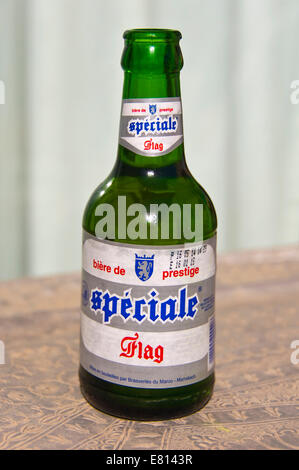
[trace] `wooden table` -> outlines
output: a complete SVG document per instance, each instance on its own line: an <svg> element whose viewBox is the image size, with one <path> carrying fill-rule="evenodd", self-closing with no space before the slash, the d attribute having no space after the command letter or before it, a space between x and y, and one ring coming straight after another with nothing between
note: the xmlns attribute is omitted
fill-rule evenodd
<svg viewBox="0 0 299 470"><path fill-rule="evenodd" d="M299 247L290 247L279 250L244 253L224 256L219 261L216 305L217 311L217 385L212 399L203 410L186 418L159 422L134 422L111 417L95 410L86 403L80 394L77 375L78 363L80 274L5 282L0 285L0 340L5 341L7 364L0 366L0 449L155 449L299 449L299 366L291 363L291 342L299 339Z"/></svg>

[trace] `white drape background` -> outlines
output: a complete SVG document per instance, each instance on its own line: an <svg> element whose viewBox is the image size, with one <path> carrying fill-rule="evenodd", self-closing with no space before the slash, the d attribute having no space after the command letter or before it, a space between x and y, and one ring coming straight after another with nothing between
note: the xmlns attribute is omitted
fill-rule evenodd
<svg viewBox="0 0 299 470"><path fill-rule="evenodd" d="M181 30L183 37L181 44L185 61L181 77L182 85L186 155L189 166L194 175L207 190L215 203L219 220L219 250L226 251L272 246L299 242L299 107L290 103L290 83L299 77L299 0L162 0L0 0L0 78L6 85L6 105L0 105L0 277L4 279L17 276L45 274L79 269L81 256L81 220L84 206L91 192L111 170L116 155L122 82L122 73L119 63L123 46L122 31L136 27L167 27Z"/></svg>

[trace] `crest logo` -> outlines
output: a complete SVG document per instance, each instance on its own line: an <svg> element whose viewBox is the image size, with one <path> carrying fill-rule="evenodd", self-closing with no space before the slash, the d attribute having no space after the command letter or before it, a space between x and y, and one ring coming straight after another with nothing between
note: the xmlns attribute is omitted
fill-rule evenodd
<svg viewBox="0 0 299 470"><path fill-rule="evenodd" d="M143 257L136 254L135 255L135 272L138 278L142 281L146 281L152 276L154 268L154 256L156 255L152 255L152 257L147 257L145 254Z"/></svg>
<svg viewBox="0 0 299 470"><path fill-rule="evenodd" d="M154 105L149 104L149 110L150 114L154 115L154 113L155 115L157 110L157 106L156 104Z"/></svg>

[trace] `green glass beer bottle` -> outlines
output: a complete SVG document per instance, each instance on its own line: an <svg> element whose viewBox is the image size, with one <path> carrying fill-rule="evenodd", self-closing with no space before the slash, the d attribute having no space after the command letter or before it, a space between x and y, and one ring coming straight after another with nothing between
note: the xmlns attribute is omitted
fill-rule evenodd
<svg viewBox="0 0 299 470"><path fill-rule="evenodd" d="M180 85L180 71L184 63L179 43L181 36L179 31L163 29L136 29L124 32L125 45L121 62L124 73L123 99L121 111L118 156L113 171L93 193L87 204L83 219L83 255L80 365L79 377L83 395L95 408L118 417L140 420L160 420L179 417L195 412L207 403L212 394L214 382L214 307L216 256L216 214L209 196L191 175L185 163Z"/></svg>

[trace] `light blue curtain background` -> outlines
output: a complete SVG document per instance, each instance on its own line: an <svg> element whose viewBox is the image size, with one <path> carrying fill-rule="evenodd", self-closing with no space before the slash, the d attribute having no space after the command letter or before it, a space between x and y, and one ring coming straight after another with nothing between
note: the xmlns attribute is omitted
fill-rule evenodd
<svg viewBox="0 0 299 470"><path fill-rule="evenodd" d="M91 192L108 175L116 156L122 82L122 73L119 63L123 45L122 34L124 30L137 27L163 27L180 29L183 35L182 46L185 62L181 77L182 85L186 153L189 166L194 175L207 190L215 203L219 220L219 248L221 252L270 247L299 242L299 107L290 102L291 82L299 78L299 0L0 0L0 78L6 85L6 104L0 106L0 278L5 279L79 270L81 260L81 219L84 206Z"/></svg>

